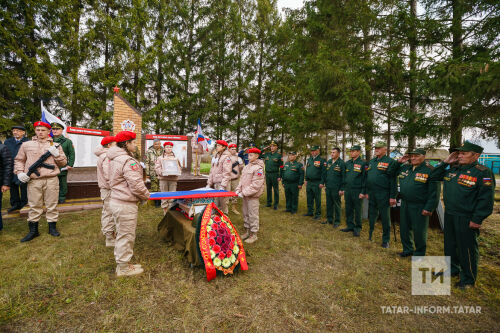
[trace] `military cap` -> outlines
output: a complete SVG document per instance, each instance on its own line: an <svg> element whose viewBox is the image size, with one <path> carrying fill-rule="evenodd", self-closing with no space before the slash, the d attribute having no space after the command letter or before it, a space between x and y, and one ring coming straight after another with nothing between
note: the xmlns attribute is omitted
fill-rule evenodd
<svg viewBox="0 0 500 333"><path fill-rule="evenodd" d="M380 148L387 147L387 144L383 141L378 141L377 143L376 141L375 148Z"/></svg>
<svg viewBox="0 0 500 333"><path fill-rule="evenodd" d="M34 128L42 126L43 127L45 127L49 129L50 131L51 127L50 124L47 123L42 121L38 121L33 124Z"/></svg>
<svg viewBox="0 0 500 333"><path fill-rule="evenodd" d="M482 154L481 153L483 152L484 148L480 146L475 144L468 141L465 141L463 145L461 147L457 148L458 151L473 152Z"/></svg>
<svg viewBox="0 0 500 333"><path fill-rule="evenodd" d="M297 155L297 152L295 151L291 151L287 154L292 155Z"/></svg>
<svg viewBox="0 0 500 333"><path fill-rule="evenodd" d="M275 143L274 139L272 142L271 140L270 146L279 146Z"/></svg>
<svg viewBox="0 0 500 333"><path fill-rule="evenodd" d="M12 131L13 129L17 129L21 130L26 131L25 127L22 125L15 125L11 127Z"/></svg>
<svg viewBox="0 0 500 333"><path fill-rule="evenodd" d="M51 125L52 129L64 129L64 126L61 124L56 122L52 122Z"/></svg>
<svg viewBox="0 0 500 333"><path fill-rule="evenodd" d="M217 140L216 143L217 144L227 147L228 145L228 143L224 140Z"/></svg>
<svg viewBox="0 0 500 333"><path fill-rule="evenodd" d="M113 136L108 136L104 137L101 141L101 145L103 146L115 141L115 137Z"/></svg>
<svg viewBox="0 0 500 333"><path fill-rule="evenodd" d="M361 151L361 146L359 145L353 145L350 150L357 150Z"/></svg>
<svg viewBox="0 0 500 333"><path fill-rule="evenodd" d="M320 149L320 147L316 145L314 145L310 147L311 152L312 151Z"/></svg>
<svg viewBox="0 0 500 333"><path fill-rule="evenodd" d="M127 131L121 131L115 136L115 140L117 143L132 140L136 138L136 134L135 132Z"/></svg>
<svg viewBox="0 0 500 333"><path fill-rule="evenodd" d="M408 152L408 154L413 154L426 155L426 151L424 149L420 148L417 148L412 151Z"/></svg>

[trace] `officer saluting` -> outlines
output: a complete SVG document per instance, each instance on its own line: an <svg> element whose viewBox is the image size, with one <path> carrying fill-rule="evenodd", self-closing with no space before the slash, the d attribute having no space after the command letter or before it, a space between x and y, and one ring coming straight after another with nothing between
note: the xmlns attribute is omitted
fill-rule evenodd
<svg viewBox="0 0 500 333"><path fill-rule="evenodd" d="M280 168L282 167L283 163L281 154L277 152L278 146L273 140L270 145L270 152L264 153L261 157L265 162L266 185L267 191L267 203L266 207L272 207L272 195L274 189L274 210L278 210L277 209L279 202L279 178Z"/></svg>
<svg viewBox="0 0 500 333"><path fill-rule="evenodd" d="M325 176L327 211L327 221L321 223L326 224L332 224L335 229L340 225L341 211L341 199L340 194L344 189L345 167L345 162L340 157L340 148L333 148L331 152L331 159L328 160L326 168Z"/></svg>
<svg viewBox="0 0 500 333"><path fill-rule="evenodd" d="M285 212L289 212L294 215L297 211L298 207L299 190L301 189L304 182L304 168L302 163L296 161L297 155L296 151L291 151L288 155L288 161L284 165L284 166L281 170L280 175L285 191L286 208Z"/></svg>
<svg viewBox="0 0 500 333"><path fill-rule="evenodd" d="M365 189L364 191L365 197L369 199L369 221L370 225L369 238L371 241L374 227L377 218L380 212L383 230L382 243L382 248L388 248L390 239L390 215L389 217L390 206L396 205L397 185L396 178L399 167L398 163L393 159L387 156L387 146L384 142L380 141L375 144L375 155L377 156L370 161L367 169Z"/></svg>
<svg viewBox="0 0 500 333"><path fill-rule="evenodd" d="M313 146L310 148L311 152L311 156L306 163L306 172L305 176L306 182L307 206L307 213L303 216L313 216L313 213L316 220L321 218L321 190L324 186L324 174L326 167L326 162L320 155L319 157L320 150L319 146ZM316 203L315 212L313 212L314 206Z"/></svg>
<svg viewBox="0 0 500 333"><path fill-rule="evenodd" d="M398 175L400 187L400 195L402 200L401 207L401 211L400 234L403 250L400 254L401 258L413 255L418 256L425 256L426 252L427 233L429 221L429 217L437 206L439 198L438 182L430 178L431 173L435 168L425 161L426 150L422 149L416 149L400 159L399 162L404 162L409 159L409 161L400 166Z"/></svg>
<svg viewBox="0 0 500 333"><path fill-rule="evenodd" d="M360 158L361 148L359 145L354 145L350 150L350 160L346 162L344 187L346 192L341 191L339 192L340 196L345 194L345 206L346 224L348 226L340 231L347 232L352 231L354 236L359 237L362 228L361 215L361 200L363 196L362 191L365 185L365 176L366 162Z"/></svg>
<svg viewBox="0 0 500 333"><path fill-rule="evenodd" d="M494 201L495 178L490 169L476 162L484 149L480 146L467 141L456 151L451 154L433 170L431 177L444 181L444 191L443 195L445 208L444 235L444 254L451 257L451 276L460 274L460 280L456 286L463 289L474 286L476 281L479 255L477 238L483 221L492 213Z"/></svg>
<svg viewBox="0 0 500 333"><path fill-rule="evenodd" d="M59 181L57 177L60 172L60 167L67 165L67 160L61 146L55 147L49 133L51 126L47 123L39 121L34 123L36 137L31 141L23 142L15 159L14 172L22 183L28 183L28 203L29 207L28 220L29 232L20 242L30 241L39 235L38 228L38 222L43 212L43 205L47 208L46 215L49 228L49 234L53 236L58 236L60 235L56 228L56 223L58 219L58 214L57 207L59 191ZM29 168L41 158L47 151L51 154L44 162L45 164L36 170L39 175L35 173L28 174Z"/></svg>

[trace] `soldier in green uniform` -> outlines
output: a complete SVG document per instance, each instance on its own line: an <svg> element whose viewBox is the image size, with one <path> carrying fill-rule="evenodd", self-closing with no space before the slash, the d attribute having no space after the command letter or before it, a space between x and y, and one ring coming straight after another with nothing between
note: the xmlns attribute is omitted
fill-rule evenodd
<svg viewBox="0 0 500 333"><path fill-rule="evenodd" d="M444 254L451 257L451 276L460 275L460 280L456 286L463 289L475 286L479 256L478 243L477 239L482 222L492 213L494 201L495 177L490 169L476 162L484 149L480 146L467 141L456 151L449 155L442 163L438 164L431 174L431 178L444 181L443 194L445 208L444 229Z"/></svg>
<svg viewBox="0 0 500 333"><path fill-rule="evenodd" d="M426 150L422 149L417 149L404 156L398 161L405 164L400 164L398 177L400 186L401 205L400 214L400 234L403 250L400 254L401 258L413 255L418 256L425 256L426 252L427 233L429 221L429 217L438 205L439 197L438 182L430 178L432 171L435 168L425 161Z"/></svg>
<svg viewBox="0 0 500 333"><path fill-rule="evenodd" d="M146 175L150 180L151 185L150 190L152 192L159 192L160 190L159 179L155 171L155 165L156 161L159 157L163 155L164 151L161 141L158 139L153 139L153 146L149 147L146 153L146 160L145 167ZM161 204L161 200L155 200L155 206L160 208Z"/></svg>
<svg viewBox="0 0 500 333"><path fill-rule="evenodd" d="M64 203L66 199L67 191L67 178L68 170L72 169L75 161L75 153L74 146L71 140L63 135L64 126L55 122L51 124L53 136L53 140L55 144L60 144L63 151L67 158L67 165L62 168L60 174L58 175L59 181L59 198L58 200L59 204Z"/></svg>
<svg viewBox="0 0 500 333"><path fill-rule="evenodd" d="M361 148L359 145L354 145L350 150L350 160L346 162L344 184L344 191L341 190L339 194L345 198L345 204L346 228L340 230L344 232L353 232L354 236L359 237L362 228L361 215L362 204L361 203L363 196L362 192L365 185L366 162L360 158Z"/></svg>
<svg viewBox="0 0 500 333"><path fill-rule="evenodd" d="M344 189L345 167L345 162L340 157L340 148L333 148L331 152L331 159L328 160L326 168L325 177L326 194L327 212L327 220L322 224L332 224L335 229L340 225L341 211L341 198L340 194Z"/></svg>
<svg viewBox="0 0 500 333"><path fill-rule="evenodd" d="M285 212L289 212L294 215L297 211L298 207L299 190L301 189L304 182L304 168L302 163L296 161L297 156L296 152L293 151L288 153L288 161L286 162L281 170L280 175L285 191L286 208Z"/></svg>
<svg viewBox="0 0 500 333"><path fill-rule="evenodd" d="M326 169L326 161L319 155L320 151L319 146L313 146L309 149L311 150L311 155L306 164L305 178L306 182L307 210L307 214L303 216L313 216L316 220L321 218L321 190L324 186L324 173ZM314 203L315 205L315 212L314 209Z"/></svg>
<svg viewBox="0 0 500 333"><path fill-rule="evenodd" d="M279 178L280 170L283 164L282 158L281 154L277 152L278 146L273 140L270 145L270 152L263 153L261 158L265 161L265 171L267 194L267 203L266 207L271 207L273 198L272 195L274 190L274 210L278 210L277 209L279 202Z"/></svg>
<svg viewBox="0 0 500 333"><path fill-rule="evenodd" d="M383 236L382 237L382 248L388 248L390 239L390 207L396 205L397 185L397 174L399 167L398 163L393 159L387 156L387 147L384 141L380 141L375 144L375 157L370 160L366 173L366 177L365 188L363 193L369 201L369 221L370 225L369 238L371 240L376 220L377 220L379 213L382 221Z"/></svg>

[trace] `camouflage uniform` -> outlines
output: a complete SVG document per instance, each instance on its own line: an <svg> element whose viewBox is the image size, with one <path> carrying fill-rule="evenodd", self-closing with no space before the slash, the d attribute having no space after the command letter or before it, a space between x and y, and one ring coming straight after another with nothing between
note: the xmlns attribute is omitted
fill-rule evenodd
<svg viewBox="0 0 500 333"><path fill-rule="evenodd" d="M155 163L158 158L158 157L162 156L164 151L163 147L157 150L152 146L147 150L146 155L146 175L150 178L151 184L150 192L156 192L160 191L159 180L158 176L156 175L155 168Z"/></svg>

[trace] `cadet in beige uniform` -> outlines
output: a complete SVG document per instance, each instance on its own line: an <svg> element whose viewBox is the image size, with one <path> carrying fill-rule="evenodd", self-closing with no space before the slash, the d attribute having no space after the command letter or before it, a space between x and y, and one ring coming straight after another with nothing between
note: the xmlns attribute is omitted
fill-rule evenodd
<svg viewBox="0 0 500 333"><path fill-rule="evenodd" d="M97 175L98 185L100 189L101 199L103 203L101 218L101 230L106 239L106 247L114 247L116 234L115 231L115 223L109 206L111 190L109 183L109 167L110 161L106 154L109 148L116 144L114 136L106 136L101 141L101 145L96 149L95 154L97 157Z"/></svg>
<svg viewBox="0 0 500 333"><path fill-rule="evenodd" d="M261 151L256 148L250 148L248 152L249 163L243 168L239 184L235 192L243 199L242 210L243 210L244 226L246 230L245 234L242 237L246 243L254 243L257 239L257 233L259 229L259 197L263 194L265 178L263 173L264 171L264 162L259 157Z"/></svg>
<svg viewBox="0 0 500 333"><path fill-rule="evenodd" d="M20 242L30 241L39 235L38 228L38 222L43 212L43 205L47 208L46 217L49 228L49 234L53 236L58 236L60 235L56 228L56 224L58 219L58 213L57 208L59 192L59 181L57 176L60 172L59 168L64 166L68 163L61 146L56 147L49 135L51 126L44 122L39 121L34 123L36 137L31 141L24 142L21 146L18 153L15 158L14 172L20 181L28 184L27 188L29 209L28 217L29 233ZM44 162L47 167L43 166L37 169L39 176L33 173L29 176L27 174L29 167L33 164L48 150L51 155Z"/></svg>
<svg viewBox="0 0 500 333"><path fill-rule="evenodd" d="M222 140L216 140L216 154L213 160L207 184L208 186L218 190L226 190L230 186L232 165L231 160L231 155L227 149L228 145L226 141ZM223 213L227 215L228 213L227 201L225 197L218 197L215 202L218 207Z"/></svg>
<svg viewBox="0 0 500 333"><path fill-rule="evenodd" d="M143 178L143 169L140 164L131 154L136 151L137 147L135 143L136 134L134 132L122 131L115 136L116 146L111 147L107 152L107 156L110 160L109 171L109 182L111 190L110 208L114 219L116 223L116 236L114 252L115 258L117 264L116 271L117 276L130 276L139 274L144 271L140 265L131 265L130 261L133 255L133 248L135 240L136 232L138 208L138 202L147 200L150 194L145 185Z"/></svg>
<svg viewBox="0 0 500 333"><path fill-rule="evenodd" d="M231 175L231 180L227 189L229 191L235 191L239 183L239 180L244 164L243 160L238 155L237 148L237 144L229 144L228 148L231 155L231 168L232 166ZM241 215L238 211L236 206L238 197L232 197L227 198L230 203L231 201L232 211L234 214Z"/></svg>
<svg viewBox="0 0 500 333"><path fill-rule="evenodd" d="M155 170L156 174L160 181L160 191L165 192L171 192L176 191L178 176L176 175L164 175L163 164L162 162L165 160L170 160L177 161L178 166L180 171L181 167L179 160L175 156L173 152L173 142L165 142L163 155L158 158L155 163ZM161 207L163 208L164 216L171 207L172 207L174 200L161 200Z"/></svg>

